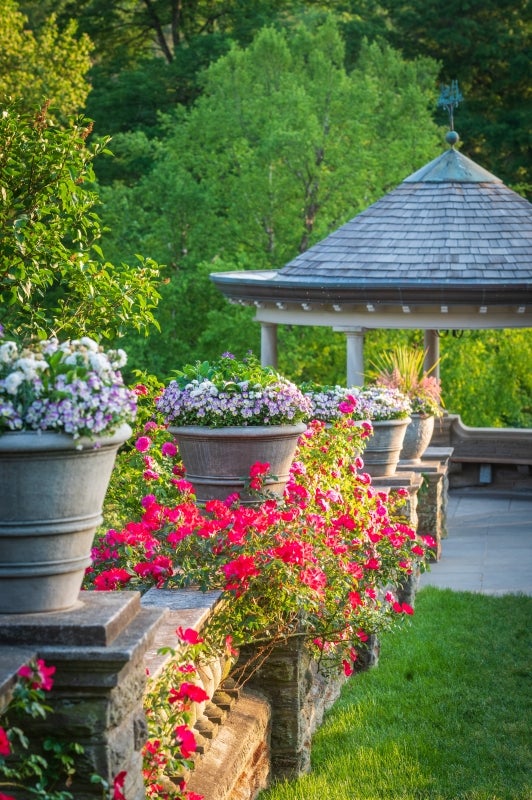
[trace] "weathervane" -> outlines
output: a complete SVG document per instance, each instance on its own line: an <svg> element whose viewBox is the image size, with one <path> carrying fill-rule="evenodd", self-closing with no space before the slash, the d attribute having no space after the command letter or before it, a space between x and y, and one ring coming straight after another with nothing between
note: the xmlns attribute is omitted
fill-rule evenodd
<svg viewBox="0 0 532 800"><path fill-rule="evenodd" d="M450 86L446 85L441 85L440 95L438 101L438 107L442 107L446 109L449 115L450 130L446 137L447 142L453 146L458 140L458 135L454 130L454 110L459 104L463 100L463 96L459 89L457 80L452 80Z"/></svg>
<svg viewBox="0 0 532 800"><path fill-rule="evenodd" d="M446 108L449 114L450 126L450 130L454 130L454 110L464 98L459 89L457 80L452 80L450 86L445 85L441 85L440 95L438 101L438 107Z"/></svg>

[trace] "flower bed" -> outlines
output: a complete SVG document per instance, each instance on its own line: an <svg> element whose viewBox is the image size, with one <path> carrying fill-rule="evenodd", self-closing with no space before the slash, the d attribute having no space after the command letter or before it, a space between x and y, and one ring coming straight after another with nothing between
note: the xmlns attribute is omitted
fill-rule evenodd
<svg viewBox="0 0 532 800"><path fill-rule="evenodd" d="M359 457L352 455L363 448L369 428L355 424L349 412L333 423L334 435L319 421L314 421L302 437L283 500L266 498L255 508L241 506L236 497L208 502L203 510L196 505L190 485L179 477L180 463L170 435L160 426L143 431L136 443L134 457L141 461L157 451L149 472L143 472L150 491L142 497L142 512L126 524L103 533L93 551L94 563L86 578L86 588L105 589L194 586L203 589L220 589L228 602L222 602L203 633L206 652L220 653L230 646L252 644L267 653L268 649L292 636L302 637L323 671L340 669L349 674L370 636L394 625L414 610L398 600L393 590L424 562L433 540L419 537L400 516L405 493L400 489L393 497L374 489ZM268 471L267 463L255 467L251 477L257 486ZM172 475L170 487L162 475ZM156 464L165 461L164 472ZM149 434L157 433L157 443Z"/></svg>

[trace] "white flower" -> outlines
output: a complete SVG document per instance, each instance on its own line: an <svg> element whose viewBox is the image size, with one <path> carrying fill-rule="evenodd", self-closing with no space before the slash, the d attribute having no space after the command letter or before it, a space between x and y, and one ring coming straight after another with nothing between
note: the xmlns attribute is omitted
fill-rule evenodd
<svg viewBox="0 0 532 800"><path fill-rule="evenodd" d="M17 347L15 343L11 341L9 341L4 344L0 346L0 364L8 364L13 361L17 354Z"/></svg>
<svg viewBox="0 0 532 800"><path fill-rule="evenodd" d="M12 395L16 394L21 383L24 381L25 377L24 372L20 371L16 371L9 374L4 380L4 387L7 393Z"/></svg>

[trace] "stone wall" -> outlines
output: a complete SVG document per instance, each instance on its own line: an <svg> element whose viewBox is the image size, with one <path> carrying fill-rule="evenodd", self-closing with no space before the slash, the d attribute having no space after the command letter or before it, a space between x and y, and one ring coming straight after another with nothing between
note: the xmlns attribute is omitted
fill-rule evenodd
<svg viewBox="0 0 532 800"><path fill-rule="evenodd" d="M151 590L141 600L137 592L81 592L78 607L62 613L0 615L0 710L6 705L20 665L36 655L57 667L54 686L49 699L54 711L46 720L31 726L34 748L44 736L58 731L69 740L81 744L86 749L71 789L77 800L101 800L101 788L90 783L90 776L95 772L111 783L116 773L127 771L125 794L128 800L145 800L141 766L141 749L147 735L142 701L147 667L152 675L163 669L167 658L158 652L161 645L177 646L175 631L178 626L201 630L219 599L219 594L187 591ZM227 663L213 664L202 672L206 690L213 697L199 709L195 724L199 746L194 770L187 778L188 788L210 800L252 800L274 779L297 776L310 768L311 737L321 723L324 714L338 696L345 677L328 678L321 674L303 647L300 637L278 644L252 674L241 675L237 669L226 679ZM423 468L372 481L378 490L389 491L402 486L409 489L405 514L414 526L419 515L444 531L445 468L441 459L425 494L420 490L427 478ZM400 587L401 600L413 604L417 575ZM377 662L379 646L376 638L359 668L366 668ZM18 799L25 795L12 793Z"/></svg>

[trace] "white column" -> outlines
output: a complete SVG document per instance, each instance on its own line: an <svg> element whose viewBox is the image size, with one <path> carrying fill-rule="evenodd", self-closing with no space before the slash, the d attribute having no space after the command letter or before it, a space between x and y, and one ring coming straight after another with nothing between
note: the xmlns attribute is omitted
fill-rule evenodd
<svg viewBox="0 0 532 800"><path fill-rule="evenodd" d="M426 353L424 363L424 369L427 371L434 367L430 373L434 377L439 378L440 374L439 365L439 360L440 356L439 351L439 338L436 330L424 330L424 349Z"/></svg>
<svg viewBox="0 0 532 800"><path fill-rule="evenodd" d="M333 330L345 333L346 339L346 367L347 387L364 385L364 328L358 327L335 327Z"/></svg>
<svg viewBox="0 0 532 800"><path fill-rule="evenodd" d="M277 368L277 324L261 322L261 365Z"/></svg>

